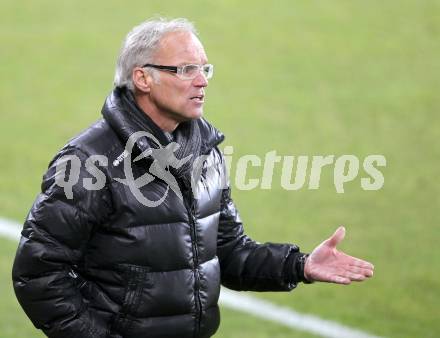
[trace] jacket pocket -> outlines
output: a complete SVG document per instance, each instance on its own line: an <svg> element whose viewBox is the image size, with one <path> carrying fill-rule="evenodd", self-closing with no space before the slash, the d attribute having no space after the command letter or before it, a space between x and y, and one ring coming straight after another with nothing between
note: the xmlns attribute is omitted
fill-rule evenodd
<svg viewBox="0 0 440 338"><path fill-rule="evenodd" d="M84 278L79 272L73 269L68 269L68 274L70 278L72 278L73 282L75 286L80 292L83 297L83 302L88 303L93 294L90 290L90 285L89 281Z"/></svg>
<svg viewBox="0 0 440 338"><path fill-rule="evenodd" d="M131 322L130 317L136 317L141 300L141 296L143 289L151 287L151 281L148 274L151 270L151 267L126 264L120 264L116 267L121 271L126 282L122 305L119 312L115 317L112 327L112 329L118 332L125 332L129 329Z"/></svg>

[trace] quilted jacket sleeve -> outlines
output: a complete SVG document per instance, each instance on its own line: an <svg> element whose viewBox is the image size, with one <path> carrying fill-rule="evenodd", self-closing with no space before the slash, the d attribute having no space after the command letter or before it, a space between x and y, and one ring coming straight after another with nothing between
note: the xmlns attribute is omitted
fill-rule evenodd
<svg viewBox="0 0 440 338"><path fill-rule="evenodd" d="M238 212L231 197L231 191L228 186L222 193L220 216L217 245L217 251L221 268L221 280L223 285L233 290L274 291L289 291L296 287L299 281L307 282L304 278L304 266L305 254L300 252L298 246L291 244L267 243L261 244L253 240L244 233L243 225Z"/></svg>
<svg viewBox="0 0 440 338"><path fill-rule="evenodd" d="M36 327L43 330L47 336L57 338L106 337L106 326L87 309L87 300L82 296L80 277L75 271L77 264L81 261L89 238L93 230L94 225L99 223L109 209L110 198L102 194L105 189L98 191L88 191L83 188L82 179L86 176L90 177L84 169L85 155L77 149L66 148L54 159L43 178L42 191L37 197L26 219L14 263L12 275L16 295L23 309ZM56 175L76 173L71 167L70 172L57 169L57 161L64 155L77 156L82 164L77 185L73 186L71 199L67 198L64 189L56 183Z"/></svg>

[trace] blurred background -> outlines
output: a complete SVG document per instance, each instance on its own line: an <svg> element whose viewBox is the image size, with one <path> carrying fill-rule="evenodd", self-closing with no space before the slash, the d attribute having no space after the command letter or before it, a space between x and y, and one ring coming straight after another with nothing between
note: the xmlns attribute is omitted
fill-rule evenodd
<svg viewBox="0 0 440 338"><path fill-rule="evenodd" d="M380 169L385 177L383 189L364 192L359 179L366 176L361 168L358 178L344 185L345 194L337 194L333 182L333 166L324 167L319 190L286 191L280 187L280 165L276 166L271 190L232 191L249 235L259 242L294 242L307 253L342 224L346 226L347 236L340 249L375 263L375 277L365 283L342 286L323 284L301 285L291 293L261 293L252 295L301 312L315 315L385 337L440 337L439 207L440 123L440 0L247 1L98 1L0 0L0 217L22 223L40 188L41 178L51 158L68 140L100 117L100 110L107 94L111 91L115 62L123 38L133 26L154 15L188 18L196 24L210 60L215 66L215 74L208 87L205 117L226 134L224 145L234 146L233 162L243 154L255 154L263 158L268 151L276 150L279 155L335 155L352 154L362 159L371 154L383 154L388 166ZM17 242L0 237L0 337L43 337L32 326L15 299L10 278ZM216 337L314 337L222 307L222 324ZM249 177L261 177L262 167L249 171Z"/></svg>

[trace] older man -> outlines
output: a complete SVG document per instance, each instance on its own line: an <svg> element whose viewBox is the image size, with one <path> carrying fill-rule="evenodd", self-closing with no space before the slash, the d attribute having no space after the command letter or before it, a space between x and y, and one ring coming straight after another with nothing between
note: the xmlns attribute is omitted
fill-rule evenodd
<svg viewBox="0 0 440 338"><path fill-rule="evenodd" d="M291 290L300 282L323 281L346 284L373 276L372 264L338 252L335 247L344 236L345 228L340 228L309 255L300 252L298 246L290 244L258 243L246 236L229 188L224 179L225 173L224 158L217 147L225 137L202 117L206 86L214 71L192 25L184 18L170 21L160 19L147 21L136 27L126 36L117 64L114 90L107 98L102 110L103 118L68 143L53 159L43 180L42 189L27 217L13 268L14 287L18 300L34 325L50 337L211 337L219 326L218 296L221 284L236 290L270 291ZM66 182L71 181L75 181L66 190Z"/></svg>

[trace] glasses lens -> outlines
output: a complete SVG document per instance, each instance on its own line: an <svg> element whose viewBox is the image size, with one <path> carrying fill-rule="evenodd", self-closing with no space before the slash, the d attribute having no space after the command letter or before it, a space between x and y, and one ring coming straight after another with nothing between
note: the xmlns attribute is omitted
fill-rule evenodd
<svg viewBox="0 0 440 338"><path fill-rule="evenodd" d="M191 65L186 65L183 67L182 74L185 78L192 79L196 77L198 75L199 71L199 67L198 65L190 64Z"/></svg>
<svg viewBox="0 0 440 338"><path fill-rule="evenodd" d="M210 64L202 65L201 66L196 64L191 64L183 66L181 73L181 77L184 79L192 79L196 78L199 74L201 70L206 78L209 79L213 76L213 65Z"/></svg>
<svg viewBox="0 0 440 338"><path fill-rule="evenodd" d="M207 79L208 79L212 78L213 74L213 65L209 64L205 64L207 65L203 65L202 68L204 74Z"/></svg>

